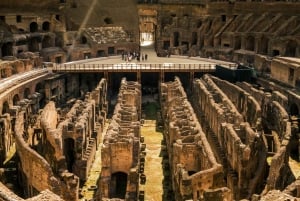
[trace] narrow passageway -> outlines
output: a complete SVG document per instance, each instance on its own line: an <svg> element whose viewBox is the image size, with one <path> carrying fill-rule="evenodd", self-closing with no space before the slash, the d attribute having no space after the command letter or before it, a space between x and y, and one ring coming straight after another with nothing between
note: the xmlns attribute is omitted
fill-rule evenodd
<svg viewBox="0 0 300 201"><path fill-rule="evenodd" d="M146 180L145 184L140 184L140 191L144 191L144 199L139 200L152 201L171 201L169 193L171 186L169 180L169 171L168 164L167 151L165 147L163 135L163 130L161 124L161 120L159 117L160 113L160 109L157 102L149 102L145 101L147 102L143 102L143 115L144 121L141 127L141 134L144 138L144 143L146 146L146 152L144 169L144 173L146 176Z"/></svg>

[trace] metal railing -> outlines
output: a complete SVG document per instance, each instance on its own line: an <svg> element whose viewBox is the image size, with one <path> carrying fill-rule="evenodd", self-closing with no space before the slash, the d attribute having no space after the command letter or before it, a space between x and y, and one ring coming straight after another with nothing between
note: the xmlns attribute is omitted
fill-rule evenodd
<svg viewBox="0 0 300 201"><path fill-rule="evenodd" d="M165 71L193 71L208 72L215 71L215 68L216 64L190 63L153 63L155 64L143 63L139 64L133 63L121 63L119 64L54 64L52 68L53 73L54 72L98 72L109 71L111 72L116 71L114 72L123 71L130 71L134 72L139 71L158 71L156 72Z"/></svg>

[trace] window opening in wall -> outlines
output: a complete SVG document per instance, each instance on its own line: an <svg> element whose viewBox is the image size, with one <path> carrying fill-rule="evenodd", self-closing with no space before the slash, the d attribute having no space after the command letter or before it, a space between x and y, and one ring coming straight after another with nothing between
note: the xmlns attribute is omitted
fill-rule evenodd
<svg viewBox="0 0 300 201"><path fill-rule="evenodd" d="M81 42L82 44L86 44L87 42L87 38L84 36L81 37Z"/></svg>
<svg viewBox="0 0 300 201"><path fill-rule="evenodd" d="M17 15L16 18L16 22L18 23L22 22L22 16L21 15Z"/></svg>
<svg viewBox="0 0 300 201"><path fill-rule="evenodd" d="M273 50L272 55L272 56L276 56L280 55L280 54L279 50Z"/></svg>
<svg viewBox="0 0 300 201"><path fill-rule="evenodd" d="M60 56L56 57L55 58L55 62L58 63L62 63L62 57Z"/></svg>
<svg viewBox="0 0 300 201"><path fill-rule="evenodd" d="M174 34L174 45L175 47L179 46L179 32L174 32L173 36Z"/></svg>
<svg viewBox="0 0 300 201"><path fill-rule="evenodd" d="M192 32L192 45L196 45L197 43L197 32Z"/></svg>
<svg viewBox="0 0 300 201"><path fill-rule="evenodd" d="M38 30L38 24L36 22L32 22L31 24L30 22L30 32L37 32Z"/></svg>
<svg viewBox="0 0 300 201"><path fill-rule="evenodd" d="M226 15L222 15L221 18L222 18L222 22L226 22Z"/></svg>
<svg viewBox="0 0 300 201"><path fill-rule="evenodd" d="M98 50L97 53L97 57L105 57L105 51L103 50Z"/></svg>
<svg viewBox="0 0 300 201"><path fill-rule="evenodd" d="M106 17L104 20L105 23L108 24L113 24L113 20L109 17Z"/></svg>
<svg viewBox="0 0 300 201"><path fill-rule="evenodd" d="M115 48L113 47L108 47L108 54L110 55L114 55L115 51Z"/></svg>
<svg viewBox="0 0 300 201"><path fill-rule="evenodd" d="M66 3L66 0L60 0L60 3Z"/></svg>
<svg viewBox="0 0 300 201"><path fill-rule="evenodd" d="M0 16L0 20L4 22L5 22L5 16Z"/></svg>
<svg viewBox="0 0 300 201"><path fill-rule="evenodd" d="M223 46L226 47L230 47L230 45L225 43Z"/></svg>
<svg viewBox="0 0 300 201"><path fill-rule="evenodd" d="M164 50L168 50L170 46L170 41L163 41L163 48Z"/></svg>
<svg viewBox="0 0 300 201"><path fill-rule="evenodd" d="M85 53L84 54L84 59L88 59L91 58L91 53L89 52Z"/></svg>
<svg viewBox="0 0 300 201"><path fill-rule="evenodd" d="M293 68L289 68L289 81L293 81L294 79L294 69Z"/></svg>
<svg viewBox="0 0 300 201"><path fill-rule="evenodd" d="M50 23L46 21L46 22L43 23L42 26L43 31L49 31L50 29Z"/></svg>
<svg viewBox="0 0 300 201"><path fill-rule="evenodd" d="M60 21L60 15L56 15L55 18L56 20Z"/></svg>

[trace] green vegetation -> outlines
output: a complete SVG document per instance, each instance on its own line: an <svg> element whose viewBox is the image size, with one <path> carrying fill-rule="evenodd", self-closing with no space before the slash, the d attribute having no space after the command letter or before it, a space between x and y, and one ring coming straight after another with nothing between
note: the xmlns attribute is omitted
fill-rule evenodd
<svg viewBox="0 0 300 201"><path fill-rule="evenodd" d="M158 103L156 102L146 102L148 103L143 103L142 107L145 114L145 119L154 120L158 119L157 118L157 113L159 109L160 111L160 107Z"/></svg>

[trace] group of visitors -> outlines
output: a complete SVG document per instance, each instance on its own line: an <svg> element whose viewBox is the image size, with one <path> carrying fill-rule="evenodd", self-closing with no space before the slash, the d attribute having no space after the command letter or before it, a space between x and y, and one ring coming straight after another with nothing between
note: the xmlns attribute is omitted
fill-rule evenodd
<svg viewBox="0 0 300 201"><path fill-rule="evenodd" d="M122 60L125 60L127 62L132 62L130 61L135 60L139 62L142 60L143 61L147 61L148 59L148 55L146 54L141 53L137 52L133 51L135 52L127 52L129 53L123 52L122 55Z"/></svg>

